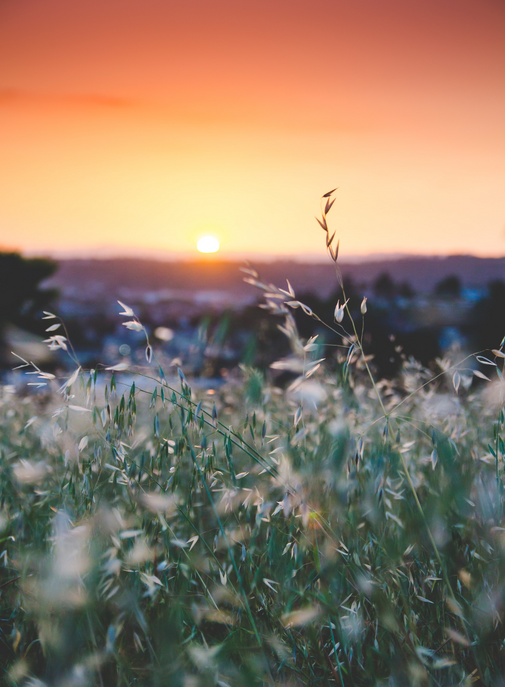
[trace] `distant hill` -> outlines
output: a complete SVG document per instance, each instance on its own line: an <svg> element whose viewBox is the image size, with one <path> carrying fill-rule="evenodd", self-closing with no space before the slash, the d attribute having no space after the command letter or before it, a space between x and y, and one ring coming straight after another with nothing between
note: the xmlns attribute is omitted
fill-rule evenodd
<svg viewBox="0 0 505 687"><path fill-rule="evenodd" d="M127 291L136 294L165 290L176 294L200 292L232 292L238 299L254 294L254 288L243 282L244 274L240 271L241 263L220 261L164 262L146 259L120 258L103 260L81 259L60 260L58 272L47 284L60 288L63 294L92 298L105 294L112 298ZM505 258L480 258L472 256L457 256L443 257L409 257L351 264L339 263L344 277L350 277L357 282L370 285L382 272L388 272L395 281L408 283L419 293L431 292L435 284L448 275L457 275L465 287L483 288L490 280L505 279ZM255 266L263 280L282 286L288 278L297 292L311 291L325 297L336 288L335 269L331 262L324 264L305 264L292 261L279 261L271 263L259 263Z"/></svg>

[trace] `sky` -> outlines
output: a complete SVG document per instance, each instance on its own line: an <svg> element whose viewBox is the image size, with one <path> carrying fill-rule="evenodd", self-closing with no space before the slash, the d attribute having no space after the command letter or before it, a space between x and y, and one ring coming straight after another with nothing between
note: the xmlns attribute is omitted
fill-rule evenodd
<svg viewBox="0 0 505 687"><path fill-rule="evenodd" d="M299 259L324 259L324 235L315 220L321 195L337 186L337 200L330 214L330 227L338 233L343 257L383 253L505 255L505 4L500 0L85 0L0 0L0 247L62 255L150 255L158 257L196 255L196 241L207 233L221 240L221 257L291 255Z"/></svg>

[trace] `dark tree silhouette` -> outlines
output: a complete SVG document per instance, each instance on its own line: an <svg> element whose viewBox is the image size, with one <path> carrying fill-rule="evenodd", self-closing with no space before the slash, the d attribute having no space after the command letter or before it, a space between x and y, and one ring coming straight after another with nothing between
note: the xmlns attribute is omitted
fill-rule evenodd
<svg viewBox="0 0 505 687"><path fill-rule="evenodd" d="M488 283L488 294L476 304L470 315L468 323L468 335L472 340L475 348L479 350L487 349L498 348L505 334L505 282L501 280L496 280Z"/></svg>
<svg viewBox="0 0 505 687"><path fill-rule="evenodd" d="M451 275L438 282L435 286L434 292L436 296L443 298L461 298L461 282L458 276L454 275Z"/></svg>
<svg viewBox="0 0 505 687"><path fill-rule="evenodd" d="M404 298L412 298L416 295L414 290L408 282L402 282L398 287L398 295Z"/></svg>
<svg viewBox="0 0 505 687"><path fill-rule="evenodd" d="M381 298L390 299L394 297L397 292L397 288L394 282L388 273L384 272L378 276L374 283L373 288L375 295Z"/></svg>
<svg viewBox="0 0 505 687"><path fill-rule="evenodd" d="M57 290L40 288L41 283L55 272L57 268L57 263L49 259L41 258L25 258L16 252L0 253L0 339L2 343L6 325L13 324L29 331L41 333L43 329L40 319L43 310L50 308L57 295Z"/></svg>

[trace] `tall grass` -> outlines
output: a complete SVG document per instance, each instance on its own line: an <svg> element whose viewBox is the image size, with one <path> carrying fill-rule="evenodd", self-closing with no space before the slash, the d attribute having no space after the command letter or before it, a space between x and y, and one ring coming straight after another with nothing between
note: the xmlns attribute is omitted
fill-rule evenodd
<svg viewBox="0 0 505 687"><path fill-rule="evenodd" d="M266 292L265 307L281 319L280 327L291 343L292 355L274 363L272 377L244 367L241 376L210 393L183 375L171 378L156 361L145 330L130 307L122 305L126 328L146 334L146 368L127 369L123 363L103 371L81 369L59 319L47 312L50 346L70 353L76 370L65 382L21 360L40 393L26 395L4 386L0 403L1 449L0 494L0 656L4 684L51 686L174 685L178 686L305 685L501 685L505 668L505 635L502 624L505 601L505 531L503 508L504 413L500 350L461 362L440 359L436 375L407 359L398 380L378 381L362 344L367 302L362 303L363 322L353 322L346 302L337 304L334 323L324 323L342 334L342 347L327 348L316 339L301 341L290 310L296 307L317 318L292 291L267 284L250 268L247 278ZM335 265L338 257L326 222L333 198L325 199L321 224ZM293 380L286 389L275 386L275 370L290 370ZM482 380L483 370L491 370L497 381Z"/></svg>

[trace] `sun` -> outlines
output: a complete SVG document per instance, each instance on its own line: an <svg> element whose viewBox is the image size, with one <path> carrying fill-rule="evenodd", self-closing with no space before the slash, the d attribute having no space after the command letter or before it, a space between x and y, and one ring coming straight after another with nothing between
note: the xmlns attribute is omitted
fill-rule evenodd
<svg viewBox="0 0 505 687"><path fill-rule="evenodd" d="M202 253L216 253L220 248L220 244L217 238L209 235L200 238L197 243L197 250Z"/></svg>

